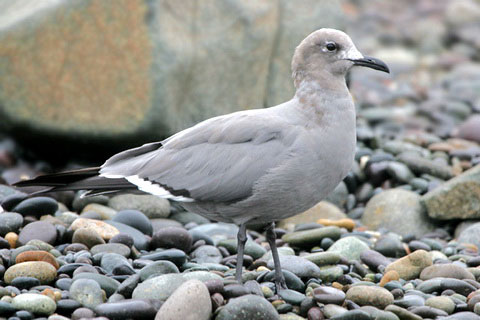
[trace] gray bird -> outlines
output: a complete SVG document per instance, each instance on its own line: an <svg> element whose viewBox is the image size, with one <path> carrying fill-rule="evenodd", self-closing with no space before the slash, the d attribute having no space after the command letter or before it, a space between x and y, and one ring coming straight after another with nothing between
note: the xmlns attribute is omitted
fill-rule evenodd
<svg viewBox="0 0 480 320"><path fill-rule="evenodd" d="M292 74L296 91L292 99L275 107L242 111L212 118L180 132L162 141L151 143L116 154L98 167L40 176L32 180L19 182L15 186L48 186L50 191L73 190L90 190L91 194L137 189L150 194L180 202L185 209L198 213L210 219L239 225L236 279L241 284L244 247L247 239L245 227L249 224L267 224L266 237L272 251L275 269L275 283L278 290L286 287L275 242L274 222L305 211L326 197L348 173L353 163L356 143L355 116L355 107L345 81L346 72L355 65L368 67L389 73L387 65L380 60L363 56L357 49L348 35L340 31L332 29L320 29L307 36L296 49L292 61Z"/></svg>

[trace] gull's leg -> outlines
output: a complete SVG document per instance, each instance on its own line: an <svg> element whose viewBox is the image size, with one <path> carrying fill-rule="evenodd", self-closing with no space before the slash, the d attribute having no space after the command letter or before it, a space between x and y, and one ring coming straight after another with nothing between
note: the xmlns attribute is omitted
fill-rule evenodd
<svg viewBox="0 0 480 320"><path fill-rule="evenodd" d="M246 225L245 223L240 225L239 230L237 234L237 257L236 272L236 276L235 276L238 283L242 284L242 274L244 249L246 241L247 241L246 230Z"/></svg>
<svg viewBox="0 0 480 320"><path fill-rule="evenodd" d="M275 283L277 292L287 288L284 276L281 269L280 261L276 245L276 235L274 231L275 224L273 221L270 226L266 228L266 238L270 246L274 263L275 271Z"/></svg>

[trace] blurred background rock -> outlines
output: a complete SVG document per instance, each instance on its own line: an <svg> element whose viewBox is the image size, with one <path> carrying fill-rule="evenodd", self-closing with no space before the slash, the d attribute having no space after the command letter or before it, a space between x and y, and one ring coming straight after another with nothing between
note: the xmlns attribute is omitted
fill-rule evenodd
<svg viewBox="0 0 480 320"><path fill-rule="evenodd" d="M235 111L274 105L291 98L294 91L290 75L290 61L294 48L309 33L321 27L343 28L344 22L340 1L238 0L177 1L163 0L81 0L69 1L47 0L0 0L0 130L13 136L20 142L47 159L81 157L98 160L125 148L160 139L210 117Z"/></svg>

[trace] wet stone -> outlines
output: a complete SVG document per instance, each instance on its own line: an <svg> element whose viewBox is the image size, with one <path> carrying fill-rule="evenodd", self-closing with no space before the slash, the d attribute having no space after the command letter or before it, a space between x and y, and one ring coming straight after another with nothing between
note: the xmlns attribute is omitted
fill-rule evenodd
<svg viewBox="0 0 480 320"><path fill-rule="evenodd" d="M303 258L308 260L314 263L319 266L326 265L333 265L338 263L341 259L341 255L335 252L319 252L317 253L313 253L303 256Z"/></svg>
<svg viewBox="0 0 480 320"><path fill-rule="evenodd" d="M454 291L462 295L466 296L470 293L476 290L477 288L467 282L462 280L451 278L432 278L434 279L427 280L423 282L417 286L417 290L421 291L425 293L440 292L449 289Z"/></svg>
<svg viewBox="0 0 480 320"><path fill-rule="evenodd" d="M112 237L117 234L119 233L123 233L127 234L132 237L132 238L134 242L134 246L139 250L147 250L149 243L148 239L146 237L143 233L136 229L128 225L118 222L110 220L107 220L104 222L113 227L118 231L120 231L112 236Z"/></svg>
<svg viewBox="0 0 480 320"><path fill-rule="evenodd" d="M191 254L192 258L193 258L192 261L200 264L207 263L219 263L222 261L223 257L221 253L217 248L217 247L210 245L203 245L194 250Z"/></svg>
<svg viewBox="0 0 480 320"><path fill-rule="evenodd" d="M163 274L178 273L179 273L179 270L175 264L169 261L156 261L146 266L139 271L139 273L141 281L145 281L149 278L158 276Z"/></svg>
<svg viewBox="0 0 480 320"><path fill-rule="evenodd" d="M31 293L25 293L17 296L13 298L12 302L12 306L17 309L21 310L25 310L35 314L42 315L49 315L53 313L56 309L56 305L55 301L48 297L44 295Z"/></svg>
<svg viewBox="0 0 480 320"><path fill-rule="evenodd" d="M383 309L387 306L393 303L394 299L392 294L387 290L383 288L374 286L354 286L349 289L346 294L346 299L351 300L361 306L365 305L369 305L374 306L378 308Z"/></svg>
<svg viewBox="0 0 480 320"><path fill-rule="evenodd" d="M360 255L360 260L370 268L374 271L377 271L380 266L384 266L385 267L391 263L391 260L387 258L380 253L374 250L364 250Z"/></svg>
<svg viewBox="0 0 480 320"><path fill-rule="evenodd" d="M78 273L80 274L76 274L73 278L73 282L76 282L77 280L84 279L92 280L96 282L100 285L101 289L103 289L107 295L108 296L112 295L117 289L119 287L120 283L116 280L110 277L101 274L91 273Z"/></svg>
<svg viewBox="0 0 480 320"><path fill-rule="evenodd" d="M16 277L11 281L11 285L21 290L22 289L29 289L35 286L41 285L40 284L40 280L36 279L38 278L30 277Z"/></svg>
<svg viewBox="0 0 480 320"><path fill-rule="evenodd" d="M23 217L21 214L13 212L2 212L4 213L0 213L0 236L3 237L9 232L13 232L17 233L23 223Z"/></svg>
<svg viewBox="0 0 480 320"><path fill-rule="evenodd" d="M333 304L342 305L345 299L345 293L342 291L338 289L331 287L322 286L317 288L313 289L313 294L314 298L318 303L327 304Z"/></svg>
<svg viewBox="0 0 480 320"><path fill-rule="evenodd" d="M153 236L150 244L152 248L176 248L181 250L185 252L189 252L191 248L193 239L189 232L183 228L175 227L168 227L158 230Z"/></svg>
<svg viewBox="0 0 480 320"><path fill-rule="evenodd" d="M339 239L341 234L340 228L333 226L327 227L312 229L313 230L300 231L289 233L283 236L282 240L292 246L297 247L310 247L319 244L323 238L329 238L335 240Z"/></svg>
<svg viewBox="0 0 480 320"><path fill-rule="evenodd" d="M476 280L472 273L467 270L466 269L454 264L435 264L428 267L423 270L420 275L420 279L427 280L439 277L461 279L467 279Z"/></svg>
<svg viewBox="0 0 480 320"><path fill-rule="evenodd" d="M448 313L442 310L427 306L421 306L417 307L414 307L409 310L411 312L422 317L423 318L428 318L435 319L439 317L449 316L448 315Z"/></svg>
<svg viewBox="0 0 480 320"><path fill-rule="evenodd" d="M291 272L297 276L301 278L308 278L315 277L320 274L320 270L318 266L306 259L296 256L280 256L280 262L283 270L287 270ZM268 268L273 269L274 267L273 259L268 261L267 266Z"/></svg>
<svg viewBox="0 0 480 320"><path fill-rule="evenodd" d="M143 233L151 236L153 232L153 228L151 223L149 219L141 212L137 210L121 210L115 215L112 220L118 222L123 223L137 229Z"/></svg>
<svg viewBox="0 0 480 320"><path fill-rule="evenodd" d="M130 248L123 244L119 243L109 243L105 244L100 244L96 245L90 249L91 254L94 255L100 253L113 253L118 254L122 256L127 257L129 256L131 252Z"/></svg>
<svg viewBox="0 0 480 320"><path fill-rule="evenodd" d="M88 308L94 308L99 305L103 303L103 299L104 299L100 285L96 281L89 279L76 279L72 284L69 291L72 298L84 306Z"/></svg>
<svg viewBox="0 0 480 320"><path fill-rule="evenodd" d="M369 250L369 246L364 242L353 236L349 236L340 239L333 244L328 250L328 252L334 252L345 258L349 260L359 260L362 252Z"/></svg>
<svg viewBox="0 0 480 320"><path fill-rule="evenodd" d="M252 241L247 241L245 245L244 252L244 254L249 255L254 259L254 260L262 257L267 251L267 250L260 245ZM225 240L218 241L217 246L222 246L226 248L229 252L231 254L236 254L237 252L237 240L235 239L225 239Z"/></svg>
<svg viewBox="0 0 480 320"><path fill-rule="evenodd" d="M18 277L32 277L38 279L42 284L46 284L52 282L55 278L57 274L57 270L50 264L46 262L40 261L30 261L16 264L12 266L7 269L4 275L4 281L7 283L12 283L13 280Z"/></svg>
<svg viewBox="0 0 480 320"><path fill-rule="evenodd" d="M178 266L179 266L183 265L186 261L186 256L185 252L182 251L177 249L168 249L161 251L157 251L143 255L142 258L143 259L155 261L160 260L167 260L172 262Z"/></svg>
<svg viewBox="0 0 480 320"><path fill-rule="evenodd" d="M293 305L300 305L304 299L306 299L305 295L296 291L288 289L284 289L279 291L278 295L286 302Z"/></svg>
<svg viewBox="0 0 480 320"><path fill-rule="evenodd" d="M54 244L57 238L57 231L55 227L50 223L42 221L38 221L27 224L19 233L18 242L23 245L30 241L34 239L43 241L50 244Z"/></svg>
<svg viewBox="0 0 480 320"><path fill-rule="evenodd" d="M422 250L418 250L396 261L389 264L385 270L387 272L391 270L395 270L399 274L400 278L407 280L413 279L419 276L423 269L427 267L432 265L432 260L431 255L426 251Z"/></svg>
<svg viewBox="0 0 480 320"><path fill-rule="evenodd" d="M358 309L354 309L356 310L350 310L340 315L335 316L329 319L336 320L371 320L371 319L370 315L366 312L362 310Z"/></svg>
<svg viewBox="0 0 480 320"><path fill-rule="evenodd" d="M255 295L246 295L241 297L232 299L222 308L215 319L218 320L249 320L253 319L274 320L280 319L278 313L275 309L266 299Z"/></svg>
<svg viewBox="0 0 480 320"><path fill-rule="evenodd" d="M393 313L399 317L400 319L411 320L421 320L423 319L419 316L405 309L395 305L390 305L385 308L385 311L388 311Z"/></svg>
<svg viewBox="0 0 480 320"><path fill-rule="evenodd" d="M43 215L52 215L56 212L58 208L58 204L56 200L52 198L46 197L35 197L24 200L14 207L12 211L22 214L24 216L35 216L39 217Z"/></svg>
<svg viewBox="0 0 480 320"><path fill-rule="evenodd" d="M148 219L157 218L167 218L170 214L170 204L168 200L160 198L156 196L150 195L141 195L126 194L122 195L118 195L111 198L108 202L108 206L118 211L125 210L137 210L141 212L146 215Z"/></svg>
<svg viewBox="0 0 480 320"><path fill-rule="evenodd" d="M101 236L95 229L85 228L81 228L74 231L72 238L72 242L75 243L80 243L85 245L89 248L93 247L99 244L103 244L106 242L105 241Z"/></svg>
<svg viewBox="0 0 480 320"><path fill-rule="evenodd" d="M146 300L125 299L121 301L104 303L97 305L94 309L95 313L99 316L105 317L109 319L125 319L129 318L142 319L150 319L154 317L157 312L153 305Z"/></svg>

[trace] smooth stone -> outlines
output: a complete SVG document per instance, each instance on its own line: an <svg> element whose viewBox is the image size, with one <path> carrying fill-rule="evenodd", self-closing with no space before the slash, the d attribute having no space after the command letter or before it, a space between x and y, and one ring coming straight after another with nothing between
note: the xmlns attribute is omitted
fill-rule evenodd
<svg viewBox="0 0 480 320"><path fill-rule="evenodd" d="M7 283L12 283L13 280L18 277L31 277L35 278L39 280L41 284L47 284L53 282L57 274L57 270L49 263L41 261L27 261L29 262L24 262L13 265L7 269L4 275L4 281Z"/></svg>
<svg viewBox="0 0 480 320"><path fill-rule="evenodd" d="M343 270L340 266L332 265L325 265L327 266L322 266L318 269L320 269L318 276L322 281L329 283L333 282L340 278L343 274Z"/></svg>
<svg viewBox="0 0 480 320"><path fill-rule="evenodd" d="M425 305L431 307L445 311L447 314L451 314L454 312L455 308L455 304L453 300L447 296L436 296L434 297L428 298L425 303Z"/></svg>
<svg viewBox="0 0 480 320"><path fill-rule="evenodd" d="M42 315L49 315L54 313L57 307L55 301L45 295L33 293L24 293L14 297L11 303L13 307L19 310L25 310L35 314Z"/></svg>
<svg viewBox="0 0 480 320"><path fill-rule="evenodd" d="M101 204L95 203L90 203L85 206L82 210L82 215L83 217L83 213L90 212L94 212L98 214L102 221L103 220L107 220L112 219L116 216L117 212L117 211L107 206Z"/></svg>
<svg viewBox="0 0 480 320"><path fill-rule="evenodd" d="M458 312L449 316L441 318L443 320L480 320L480 316L472 312ZM419 319L422 319L420 316Z"/></svg>
<svg viewBox="0 0 480 320"><path fill-rule="evenodd" d="M417 307L414 307L408 310L411 312L422 317L423 318L427 318L436 319L440 317L443 317L448 316L448 313L442 310L427 306L421 306Z"/></svg>
<svg viewBox="0 0 480 320"><path fill-rule="evenodd" d="M318 276L320 273L319 267L312 262L308 260L301 257L295 256L280 256L280 262L282 269L287 270L291 272L297 276L301 278L309 278ZM267 262L267 268L273 269L274 267L273 258Z"/></svg>
<svg viewBox="0 0 480 320"><path fill-rule="evenodd" d="M87 279L77 279L73 281L73 282L69 290L70 296L85 307L93 309L104 302L104 298L101 287L95 280Z"/></svg>
<svg viewBox="0 0 480 320"><path fill-rule="evenodd" d="M387 233L389 234L382 235L376 242L373 249L378 252L387 257L401 257L407 254L404 246L400 236L394 233Z"/></svg>
<svg viewBox="0 0 480 320"><path fill-rule="evenodd" d="M121 195L118 195L111 198L108 203L108 206L118 211L125 210L137 210L143 213L146 217L150 219L157 218L167 218L170 214L170 204L168 200L151 195L144 195L125 194Z"/></svg>
<svg viewBox="0 0 480 320"><path fill-rule="evenodd" d="M136 210L121 210L115 215L112 220L118 222L128 225L138 230L144 234L151 236L153 233L153 228L151 223L147 216L140 211Z"/></svg>
<svg viewBox="0 0 480 320"><path fill-rule="evenodd" d="M251 256L254 260L261 258L267 251L265 248L255 242L251 240L247 240L244 250L244 254ZM237 240L235 239L226 239L224 240L220 240L217 244L217 246L222 246L224 247L228 250L230 254L237 254Z"/></svg>
<svg viewBox="0 0 480 320"><path fill-rule="evenodd" d="M156 218L154 219L150 219L150 221L152 225L153 233L163 228L168 227L183 227L183 225L179 222L169 218Z"/></svg>
<svg viewBox="0 0 480 320"><path fill-rule="evenodd" d="M97 245L106 243L105 242L105 241L101 236L95 229L85 228L82 228L75 230L72 237L72 243L80 243L85 245L89 248L91 248Z"/></svg>
<svg viewBox="0 0 480 320"><path fill-rule="evenodd" d="M376 230L383 228L403 236L412 234L418 237L422 236L426 233L433 231L436 227L429 217L421 204L419 195L414 192L401 189L392 189L382 192L376 195L369 200L366 206L364 214L362 216L361 221L369 230ZM414 225L409 221L415 221Z"/></svg>
<svg viewBox="0 0 480 320"><path fill-rule="evenodd" d="M222 279L219 275L205 271L194 271L181 274L166 274L148 279L138 285L132 293L132 298L150 298L154 299L165 300L184 282L190 280L198 280L204 282L212 280L218 280Z"/></svg>
<svg viewBox="0 0 480 320"><path fill-rule="evenodd" d="M468 227L462 231L458 237L457 241L460 243L472 244L476 246L476 247L480 249L480 223L477 222Z"/></svg>
<svg viewBox="0 0 480 320"><path fill-rule="evenodd" d="M238 230L238 226L233 224L221 223L206 223L195 227L189 230L189 232L194 232L198 231L207 235L213 240L215 244L219 241L224 239L235 238L237 237Z"/></svg>
<svg viewBox="0 0 480 320"><path fill-rule="evenodd" d="M440 292L449 289L454 291L462 295L466 296L477 289L475 287L466 281L452 278L434 278L425 281L419 284L416 289L425 293Z"/></svg>
<svg viewBox="0 0 480 320"><path fill-rule="evenodd" d="M96 245L90 249L91 254L94 255L100 253L113 253L121 255L125 257L129 257L131 252L130 248L123 244L119 243L108 243L106 244L100 244Z"/></svg>
<svg viewBox="0 0 480 320"><path fill-rule="evenodd" d="M212 308L209 291L203 282L196 280L189 280L180 285L165 302L161 307L156 315L155 320L174 320L178 319L191 320L206 320L210 319Z"/></svg>
<svg viewBox="0 0 480 320"><path fill-rule="evenodd" d="M186 229L178 227L167 227L159 230L153 234L152 239L150 243L151 248L176 248L188 253L190 251L193 241L192 237Z"/></svg>
<svg viewBox="0 0 480 320"><path fill-rule="evenodd" d="M180 267L181 266L185 263L187 258L185 252L181 250L177 249L166 249L168 250L156 251L152 252L144 255L141 257L142 259L155 261L160 260L167 260L172 262L178 266Z"/></svg>
<svg viewBox="0 0 480 320"><path fill-rule="evenodd" d="M480 202L479 198L480 190L480 165L477 165L454 178L446 182L422 196L421 200L431 218L444 220L461 219L471 219L480 218Z"/></svg>
<svg viewBox="0 0 480 320"><path fill-rule="evenodd" d="M83 279L89 279L94 281L98 283L100 287L104 290L107 295L108 296L112 295L117 289L119 287L120 283L120 282L110 277L100 274L93 273L87 272L83 272L85 273L79 273L74 276L72 280L75 282L78 280Z"/></svg>
<svg viewBox="0 0 480 320"><path fill-rule="evenodd" d="M305 285L301 279L297 276L291 272L287 270L282 270L282 272L285 278L286 284L288 288L303 293L305 289ZM265 281L275 282L275 271L271 271L267 273L263 279Z"/></svg>
<svg viewBox="0 0 480 320"><path fill-rule="evenodd" d="M311 230L299 231L285 234L282 238L282 240L292 246L299 247L310 247L319 244L323 238L329 238L333 240L339 239L341 235L341 229L334 226L324 227L312 229Z"/></svg>
<svg viewBox="0 0 480 320"><path fill-rule="evenodd" d="M100 266L107 272L110 274L113 274L114 269L121 267L125 267L132 269L128 260L122 255L115 253L111 253L107 252L102 255L101 260ZM134 273L136 272L131 272Z"/></svg>
<svg viewBox="0 0 480 320"><path fill-rule="evenodd" d="M360 255L360 260L365 264L371 269L376 272L380 266L384 266L384 267L388 266L391 262L392 261L380 253L374 250L364 250Z"/></svg>
<svg viewBox="0 0 480 320"><path fill-rule="evenodd" d="M40 250L36 251L24 251L15 256L15 262L16 264L29 261L41 261L49 263L56 269L57 269L59 268L59 264L55 257L50 253L46 251Z"/></svg>
<svg viewBox="0 0 480 320"><path fill-rule="evenodd" d="M21 290L24 289L29 289L35 286L39 286L40 285L40 281L37 279L33 277L16 277L11 281L11 285Z"/></svg>
<svg viewBox="0 0 480 320"><path fill-rule="evenodd" d="M130 248L134 245L134 241L132 237L129 235L124 233L120 233L116 235L109 240L109 243L119 243L124 245Z"/></svg>
<svg viewBox="0 0 480 320"><path fill-rule="evenodd" d="M10 302L7 302L0 300L0 316L8 316L14 313L16 310L12 305Z"/></svg>
<svg viewBox="0 0 480 320"><path fill-rule="evenodd" d="M360 285L351 287L346 293L346 299L351 300L361 306L366 305L370 305L378 308L383 309L387 306L393 303L394 299L393 295L387 290L383 288L374 286L364 286Z"/></svg>
<svg viewBox="0 0 480 320"><path fill-rule="evenodd" d="M109 240L109 239L121 232L115 227L103 221L96 220L92 219L82 218L78 218L71 224L70 228L74 231L81 228L85 228L94 230L105 240Z"/></svg>
<svg viewBox="0 0 480 320"><path fill-rule="evenodd" d="M132 227L122 223L110 220L106 220L105 223L112 226L120 232L118 233L123 233L127 234L133 238L134 242L134 246L139 250L147 250L149 243L148 239L146 237L143 233L136 229Z"/></svg>
<svg viewBox="0 0 480 320"><path fill-rule="evenodd" d="M262 297L255 295L243 295L245 296L230 299L228 303L220 311L214 320L250 320L254 319L271 320L278 320L279 316L272 304Z"/></svg>
<svg viewBox="0 0 480 320"><path fill-rule="evenodd" d="M293 305L300 305L302 301L306 299L306 296L303 294L294 290L287 289L283 289L278 292L278 295L286 302Z"/></svg>
<svg viewBox="0 0 480 320"><path fill-rule="evenodd" d="M39 217L45 215L53 215L57 211L58 207L58 203L55 199L48 197L35 197L33 198L25 199L15 206L11 211L19 213L25 216L34 216Z"/></svg>
<svg viewBox="0 0 480 320"><path fill-rule="evenodd" d="M204 245L197 248L191 253L192 261L200 264L209 263L219 263L222 261L223 257L221 253L218 248L212 245Z"/></svg>
<svg viewBox="0 0 480 320"><path fill-rule="evenodd" d="M333 265L338 263L341 259L341 255L335 252L319 252L315 253L312 253L301 257L308 260L314 263L318 266L329 265Z"/></svg>
<svg viewBox="0 0 480 320"><path fill-rule="evenodd" d="M402 279L407 280L415 279L420 275L421 271L427 267L432 265L432 260L431 255L426 251L422 250L418 250L414 252L389 264L385 270L385 272L392 270L396 271Z"/></svg>
<svg viewBox="0 0 480 320"><path fill-rule="evenodd" d="M385 311L388 311L393 313L398 316L401 320L421 320L423 319L419 316L401 307L394 305L388 305L385 309Z"/></svg>
<svg viewBox="0 0 480 320"><path fill-rule="evenodd" d="M163 301L167 300L170 295L182 284L186 281L185 280L182 274L173 273L171 274L166 274L151 278L148 279L138 284L137 287L133 290L132 297L134 299L158 299Z"/></svg>
<svg viewBox="0 0 480 320"><path fill-rule="evenodd" d="M400 320L398 316L391 312L380 310L377 308L370 306L364 306L359 309L366 312L370 315L371 319L380 320Z"/></svg>
<svg viewBox="0 0 480 320"><path fill-rule="evenodd" d="M395 300L394 304L400 307L407 309L411 307L420 306L424 306L425 304L425 299L421 296L411 294L413 295L405 295L403 298Z"/></svg>
<svg viewBox="0 0 480 320"><path fill-rule="evenodd" d="M341 290L331 287L323 286L322 286L315 288L313 291L313 296L315 300L319 303L326 304L333 304L342 305L344 301L346 296L344 292Z"/></svg>
<svg viewBox="0 0 480 320"><path fill-rule="evenodd" d="M50 244L54 244L57 238L57 231L55 227L51 223L43 221L36 221L26 225L20 232L18 236L18 242L20 245L24 245L31 240L35 239L37 240L41 240L45 242Z"/></svg>
<svg viewBox="0 0 480 320"><path fill-rule="evenodd" d="M415 173L421 173L428 174L432 176L437 177L443 180L450 180L453 176L452 168L448 166L418 155L413 154L409 152L405 152L397 156L397 159L401 162L405 164Z"/></svg>
<svg viewBox="0 0 480 320"><path fill-rule="evenodd" d="M153 305L146 300L132 299L126 299L116 302L112 302L104 303L97 305L94 309L97 316L105 317L112 320L121 319L150 319L154 318L157 311Z"/></svg>
<svg viewBox="0 0 480 320"><path fill-rule="evenodd" d="M288 230L293 230L296 225L316 221L319 219L332 219L337 220L347 218L346 214L341 211L337 206L327 201L321 201L311 208L304 212L286 219L279 221L277 225L278 228L282 228Z"/></svg>
<svg viewBox="0 0 480 320"><path fill-rule="evenodd" d="M332 252L336 253L349 260L360 260L360 256L363 251L369 250L369 246L364 242L353 236L348 236L338 240L329 248L327 252Z"/></svg>
<svg viewBox="0 0 480 320"><path fill-rule="evenodd" d="M165 274L178 273L180 272L176 265L173 263L169 261L156 261L142 268L139 272L140 278L142 282L148 279L149 278L154 277Z"/></svg>
<svg viewBox="0 0 480 320"><path fill-rule="evenodd" d="M118 287L116 291L116 293L120 294L126 298L130 298L132 294L133 291L136 287L140 281L140 276L138 273L130 276L121 283Z"/></svg>
<svg viewBox="0 0 480 320"><path fill-rule="evenodd" d="M60 289L63 290L68 291L71 285L72 281L72 279L68 278L60 278L55 282L55 286Z"/></svg>
<svg viewBox="0 0 480 320"><path fill-rule="evenodd" d="M22 227L23 223L23 217L21 214L14 212L2 212L4 213L0 213L0 236L3 237L8 233L11 232L18 233L19 229Z"/></svg>
<svg viewBox="0 0 480 320"><path fill-rule="evenodd" d="M335 316L330 318L330 319L335 320L371 320L371 319L370 315L366 312L360 309L356 309L354 310L350 310L340 315Z"/></svg>
<svg viewBox="0 0 480 320"><path fill-rule="evenodd" d="M76 309L83 307L80 303L73 299L62 299L58 301L57 302L57 313L64 314L72 314L72 312Z"/></svg>
<svg viewBox="0 0 480 320"><path fill-rule="evenodd" d="M169 218L180 223L182 226L192 222L198 225L199 226L205 224L210 224L210 220L198 214L192 212L186 211L182 211L174 213L169 217ZM189 231L194 229L198 227L193 228L189 230Z"/></svg>
<svg viewBox="0 0 480 320"><path fill-rule="evenodd" d="M468 279L475 280L475 277L466 269L454 264L435 264L422 270L420 277L421 280L427 280L439 277L461 279Z"/></svg>
<svg viewBox="0 0 480 320"><path fill-rule="evenodd" d="M279 256L285 256L290 255L288 256L293 256L295 255L295 251L291 248L286 246L285 247L281 247L277 248L277 249ZM266 252L260 259L264 261L268 261L272 259L272 254L271 250L270 250Z"/></svg>
<svg viewBox="0 0 480 320"><path fill-rule="evenodd" d="M348 310L340 306L333 304L326 304L323 309L323 313L326 319L330 319L336 316L339 316L347 312Z"/></svg>

